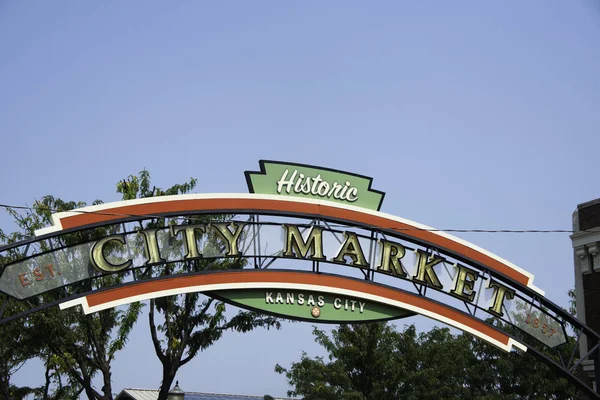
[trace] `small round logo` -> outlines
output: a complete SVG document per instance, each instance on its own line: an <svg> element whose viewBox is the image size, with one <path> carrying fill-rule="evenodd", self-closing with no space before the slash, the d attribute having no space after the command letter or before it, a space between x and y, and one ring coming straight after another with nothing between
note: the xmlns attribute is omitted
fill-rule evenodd
<svg viewBox="0 0 600 400"><path fill-rule="evenodd" d="M311 309L311 314L314 318L318 318L320 315L321 311L319 307L316 306Z"/></svg>

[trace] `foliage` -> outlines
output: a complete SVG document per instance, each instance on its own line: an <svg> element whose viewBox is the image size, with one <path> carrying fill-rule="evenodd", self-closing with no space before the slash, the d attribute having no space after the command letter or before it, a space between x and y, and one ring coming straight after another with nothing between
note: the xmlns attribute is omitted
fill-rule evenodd
<svg viewBox="0 0 600 400"><path fill-rule="evenodd" d="M576 298L576 293L575 289L571 289L568 291L569 301L569 306L568 313L574 317L576 317L577 313Z"/></svg>
<svg viewBox="0 0 600 400"><path fill-rule="evenodd" d="M12 398L21 397L27 394L32 389L19 388L15 387L10 384L10 377L20 369L26 361L35 355L27 345L28 335L23 326L17 322L13 321L0 326L0 337L5 338L11 338L11 340L0 340L0 371L0 398ZM13 309L3 311L7 312L18 312L17 305L11 304L7 306Z"/></svg>
<svg viewBox="0 0 600 400"><path fill-rule="evenodd" d="M169 263L85 280L29 299L25 302L9 301L5 309L11 315L39 306L42 311L0 326L0 334L3 338L10 337L12 341L0 340L0 359L8 361L0 363L0 397L5 398L21 398L30 394L43 399L76 399L83 392L90 399L112 400L111 365L116 353L125 346L128 336L142 309L141 303L85 315L78 309L59 310L55 307L43 307L78 293L83 293L122 283L127 279L152 278L167 275L215 270L241 269L245 262L241 259L208 260L196 259L187 262ZM185 295L155 299L150 302L148 321L155 351L163 366L163 378L158 399L165 399L178 369L220 338L226 330L246 332L258 327L281 328L278 319L244 311L229 317L224 303L195 293ZM8 210L19 229L7 236L0 230L0 245L17 242L34 236L36 230L51 224L52 213L72 210L86 206L84 202L67 201L46 195L29 210L24 211ZM126 230L125 226L113 226L72 233L34 243L31 249L22 247L1 253L0 266L21 258L32 252L41 252L90 241ZM143 170L137 175L131 175L117 183L117 190L123 200L190 193L198 181L192 177L188 182L174 185L165 190L151 185L149 171ZM10 384L10 378L24 363L33 358L40 358L46 367L45 384L36 388L16 388ZM139 228L160 228L176 223L182 225L181 221L169 218L156 218L150 217L139 224ZM187 216L183 224L207 224L228 221L228 216ZM216 237L210 239L208 245L222 248L224 244ZM102 388L94 388L93 380L99 374L101 378ZM138 235L135 240L144 240Z"/></svg>
<svg viewBox="0 0 600 400"><path fill-rule="evenodd" d="M314 328L315 341L324 347L328 354L328 360L321 357L311 358L304 352L300 361L293 363L288 370L279 365L275 367L276 372L284 374L293 389L288 392L288 396L303 396L305 400L322 399L364 400L379 399L383 400L402 399L416 400L425 399L479 399L483 400L534 399L573 399L577 393L564 379L557 379L554 373L540 363L534 362L525 354L517 352L506 353L467 334L454 335L446 328L434 328L428 332L418 334L412 324L399 333L393 326L383 323L356 325L342 325L332 331L330 336L320 329Z"/></svg>
<svg viewBox="0 0 600 400"><path fill-rule="evenodd" d="M0 329L8 329L13 325L18 333L26 337L27 345L19 346L27 360L38 356L46 366L45 383L40 387L19 392L26 393L31 392L44 399L56 399L77 398L83 390L90 399L108 400L113 398L110 365L118 351L122 349L141 309L141 304L135 303L125 307L107 310L85 316L79 309L60 310L54 306L11 323L1 325ZM4 243L10 243L32 237L35 231L50 224L52 213L70 210L86 206L84 202L65 201L46 195L30 209L22 213L9 209L19 230L9 236L3 234L1 238ZM27 307L34 307L60 300L78 291L83 292L117 284L123 281L124 275L118 276L106 276L38 296L27 301ZM65 235L54 239L38 242L39 252L91 240L106 235L106 230L102 228L93 230ZM92 379L101 373L103 386L99 390L93 387ZM24 256L14 250L8 253L10 258L20 258ZM23 307L23 303L9 302L14 307ZM9 360L19 360L19 357L13 357ZM16 399L20 394L12 393ZM3 265L10 260L2 260Z"/></svg>
<svg viewBox="0 0 600 400"><path fill-rule="evenodd" d="M190 362L200 352L213 344L220 339L225 331L232 330L239 332L246 332L258 327L280 329L280 323L278 319L243 310L231 317L227 316L225 303L197 293L190 293L183 295L158 298L150 301L148 321L155 352L163 367L162 378L158 399L165 400L175 378L178 369ZM242 268L246 260L233 258L221 260L213 260L200 258L185 262L171 263L149 267L141 272L145 278L188 273L195 273L211 270L229 270ZM125 200L156 196L184 194L194 189L197 182L194 178L182 184L175 185L165 190L151 185L149 172L144 170L137 176L130 176L118 183L117 190ZM204 225L212 223L227 223L229 216L217 215L213 216L201 215L192 215L180 220L161 218L155 218L145 223L144 228L161 228L177 223L177 225ZM210 237L205 246L226 246L216 237ZM160 314L162 322L158 322L156 314Z"/></svg>

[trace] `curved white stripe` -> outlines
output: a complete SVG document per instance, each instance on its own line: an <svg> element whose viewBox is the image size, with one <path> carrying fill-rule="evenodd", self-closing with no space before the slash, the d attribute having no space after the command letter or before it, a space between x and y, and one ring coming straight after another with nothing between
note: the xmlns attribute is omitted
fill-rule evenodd
<svg viewBox="0 0 600 400"><path fill-rule="evenodd" d="M418 229L431 230L431 227L393 215L350 205L346 205L330 201L288 196L270 195L247 193L227 193L223 194L192 194L164 196L129 200L102 204L81 208L73 211L57 213L51 216L54 225L34 231L36 236L57 232L63 229L60 219L72 216L79 215L83 212L106 211L115 208L127 206L184 200L215 199L255 199L270 200L319 205L363 213L409 225ZM463 245L487 256L528 277L528 287L543 296L545 292L533 285L534 275L510 262L476 245L444 232L431 232L431 233Z"/></svg>
<svg viewBox="0 0 600 400"><path fill-rule="evenodd" d="M305 284L270 282L259 282L239 283L231 283L200 285L152 292L124 298L90 307L85 296L59 304L60 310L81 305L85 315L138 301L142 301L162 297L188 293L222 290L245 289L288 289L324 292L360 298L373 301L408 310L425 316L454 327L470 334L496 346L507 352L513 351L513 346L523 351L527 350L526 346L510 338L507 346L491 337L447 317L413 305L379 296L336 287Z"/></svg>

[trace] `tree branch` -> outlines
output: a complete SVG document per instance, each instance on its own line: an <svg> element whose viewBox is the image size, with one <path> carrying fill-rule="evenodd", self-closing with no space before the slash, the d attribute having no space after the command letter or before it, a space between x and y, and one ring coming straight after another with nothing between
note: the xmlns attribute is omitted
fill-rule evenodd
<svg viewBox="0 0 600 400"><path fill-rule="evenodd" d="M162 353L162 349L160 345L160 342L157 336L155 323L154 316L155 311L154 300L150 300L149 320L149 324L151 335L152 341L157 355L162 364L165 364L167 360L165 355Z"/></svg>

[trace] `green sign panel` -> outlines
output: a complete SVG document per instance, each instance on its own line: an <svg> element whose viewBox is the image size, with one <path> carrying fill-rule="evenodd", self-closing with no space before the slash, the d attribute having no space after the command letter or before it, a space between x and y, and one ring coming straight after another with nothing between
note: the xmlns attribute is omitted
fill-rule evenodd
<svg viewBox="0 0 600 400"><path fill-rule="evenodd" d="M347 172L299 164L260 160L260 172L245 172L250 193L255 193L312 198L332 201L379 211L385 193L371 189L372 178Z"/></svg>
<svg viewBox="0 0 600 400"><path fill-rule="evenodd" d="M386 320L407 317L415 314L406 310L367 300L346 296L320 292L278 289L245 289L243 290L232 290L211 292L211 295L242 307L263 311L280 316L298 320L308 320L317 322L338 323L345 323Z"/></svg>

